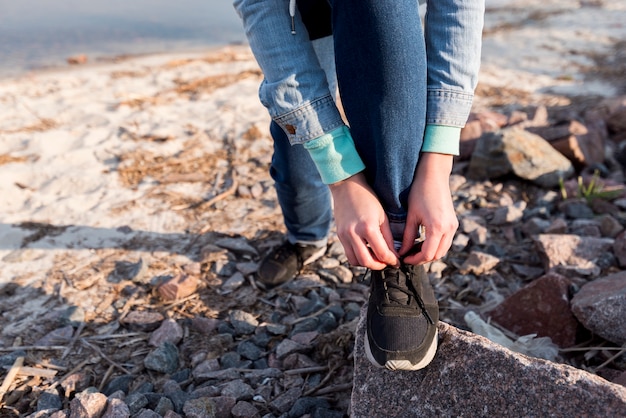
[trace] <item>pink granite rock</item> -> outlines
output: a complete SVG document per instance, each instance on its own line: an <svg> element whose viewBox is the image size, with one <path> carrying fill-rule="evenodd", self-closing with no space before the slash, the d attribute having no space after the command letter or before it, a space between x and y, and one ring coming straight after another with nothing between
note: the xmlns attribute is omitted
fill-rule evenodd
<svg viewBox="0 0 626 418"><path fill-rule="evenodd" d="M443 323L439 325L440 346L433 362L423 370L411 372L390 371L374 367L365 356L363 342L365 334L365 314L363 310L357 332L355 350L354 384L351 401L351 416L356 418L369 417L467 417L577 417L586 416L609 417L626 416L626 388L609 382L588 372L565 365L528 357L514 353L484 338Z"/></svg>
<svg viewBox="0 0 626 418"><path fill-rule="evenodd" d="M626 271L622 271L596 280L585 285L581 289L572 299L571 307L574 314L585 327L603 338L620 345L626 343Z"/></svg>
<svg viewBox="0 0 626 418"><path fill-rule="evenodd" d="M569 287L571 283L569 279L556 273L548 273L532 282L509 297L488 314L498 324L520 336L531 334L536 334L540 337L550 337L554 343L563 348L573 346L576 342L576 337L578 322L572 313L569 304Z"/></svg>

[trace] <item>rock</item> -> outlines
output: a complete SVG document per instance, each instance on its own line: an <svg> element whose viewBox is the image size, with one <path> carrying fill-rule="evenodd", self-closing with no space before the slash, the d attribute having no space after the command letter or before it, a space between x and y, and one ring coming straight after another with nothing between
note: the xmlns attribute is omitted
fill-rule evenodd
<svg viewBox="0 0 626 418"><path fill-rule="evenodd" d="M469 236L472 242L477 245L482 245L486 244L489 237L489 233L487 229L484 224L484 219L476 217L463 217L460 222L460 227L461 231Z"/></svg>
<svg viewBox="0 0 626 418"><path fill-rule="evenodd" d="M242 237L238 238L225 237L215 241L215 245L220 247L240 254L254 257L258 257L259 255L258 251L248 243L246 239Z"/></svg>
<svg viewBox="0 0 626 418"><path fill-rule="evenodd" d="M615 239L613 246L613 251L618 261L620 267L626 267L626 230L618 235Z"/></svg>
<svg viewBox="0 0 626 418"><path fill-rule="evenodd" d="M572 219L590 219L594 217L594 214L592 210L584 199L567 199L559 204L559 210L569 218Z"/></svg>
<svg viewBox="0 0 626 418"><path fill-rule="evenodd" d="M145 367L150 370L157 371L157 372L170 374L176 371L179 365L179 355L177 347L173 344L167 341L151 352L145 357L144 362Z"/></svg>
<svg viewBox="0 0 626 418"><path fill-rule="evenodd" d="M102 417L103 418L127 418L131 416L130 411L128 406L123 400L115 398L109 398L108 401L107 407Z"/></svg>
<svg viewBox="0 0 626 418"><path fill-rule="evenodd" d="M161 346L164 342L168 342L174 345L178 344L183 337L183 329L175 320L171 319L165 319L161 324L159 328L152 333L150 337L149 344L155 347Z"/></svg>
<svg viewBox="0 0 626 418"><path fill-rule="evenodd" d="M523 217L527 204L523 201L519 201L514 204L500 207L494 212L494 216L491 222L492 225L503 225L509 223L513 223L521 221Z"/></svg>
<svg viewBox="0 0 626 418"><path fill-rule="evenodd" d="M157 403L158 404L154 407L154 411L161 416L164 416L166 412L174 410L174 405L172 401L168 398L164 396L162 396Z"/></svg>
<svg viewBox="0 0 626 418"><path fill-rule="evenodd" d="M149 404L149 400L144 393L135 392L130 394L126 397L125 402L131 414L132 415L136 414L142 409Z"/></svg>
<svg viewBox="0 0 626 418"><path fill-rule="evenodd" d="M137 262L125 261L116 261L114 269L108 277L109 282L118 283L125 280L130 280L141 285L143 283L148 269L141 257Z"/></svg>
<svg viewBox="0 0 626 418"><path fill-rule="evenodd" d="M77 372L68 376L62 381L61 386L64 390L65 396L68 397L72 394L76 392L81 392L89 387L91 381L91 377L89 373L85 372Z"/></svg>
<svg viewBox="0 0 626 418"><path fill-rule="evenodd" d="M549 188L558 186L560 178L569 178L574 172L571 162L552 147L549 143L539 136L517 128L506 128L499 131L483 135L478 142L470 161L468 176L474 179L493 179L512 173L523 179L531 181L543 187Z"/></svg>
<svg viewBox="0 0 626 418"><path fill-rule="evenodd" d="M138 418L161 418L161 415L160 415L154 411L149 409L143 409L133 417Z"/></svg>
<svg viewBox="0 0 626 418"><path fill-rule="evenodd" d="M260 418L261 416L259 412L251 403L244 401L240 401L232 408L231 413L233 418Z"/></svg>
<svg viewBox="0 0 626 418"><path fill-rule="evenodd" d="M554 343L563 348L575 346L578 322L570 310L569 297L570 280L565 277L555 273L550 273L535 280L510 296L489 313L493 321L520 336L536 334L540 337L550 337Z"/></svg>
<svg viewBox="0 0 626 418"><path fill-rule="evenodd" d="M294 387L284 392L271 401L269 405L273 408L277 410L282 413L288 412L291 408L300 397L302 392L300 388Z"/></svg>
<svg viewBox="0 0 626 418"><path fill-rule="evenodd" d="M61 398L56 390L47 390L42 392L37 400L37 411L48 410L59 410L63 407L63 403Z"/></svg>
<svg viewBox="0 0 626 418"><path fill-rule="evenodd" d="M241 335L245 335L253 333L256 329L259 324L258 320L251 314L241 310L232 310L229 316L231 325L234 327L237 334Z"/></svg>
<svg viewBox="0 0 626 418"><path fill-rule="evenodd" d="M246 281L244 276L240 271L236 272L230 277L222 284L222 289L226 292L234 291L242 286Z"/></svg>
<svg viewBox="0 0 626 418"><path fill-rule="evenodd" d="M293 353L298 353L307 350L308 347L302 344L300 344L290 339L283 339L278 345L276 349L276 354L279 359L283 359L289 355Z"/></svg>
<svg viewBox="0 0 626 418"><path fill-rule="evenodd" d="M61 328L59 328L47 334L35 342L35 345L42 346L47 346L64 345L70 341L74 333L74 329L70 324Z"/></svg>
<svg viewBox="0 0 626 418"><path fill-rule="evenodd" d="M487 253L479 251L472 251L468 257L462 265L459 270L462 274L466 274L473 273L477 275L483 274L491 270L500 262L499 258Z"/></svg>
<svg viewBox="0 0 626 418"><path fill-rule="evenodd" d="M263 352L257 345L250 341L242 341L237 347L237 352L244 358L251 360L257 360L261 358L263 354Z"/></svg>
<svg viewBox="0 0 626 418"><path fill-rule="evenodd" d="M100 418L106 409L107 403L107 398L104 394L96 392L80 392L70 403L70 411L69 418Z"/></svg>
<svg viewBox="0 0 626 418"><path fill-rule="evenodd" d="M107 396L109 396L116 392L121 391L124 393L128 393L129 391L130 384L135 380L135 376L131 375L122 375L114 378L109 381L103 390L103 393Z"/></svg>
<svg viewBox="0 0 626 418"><path fill-rule="evenodd" d="M590 131L585 125L575 120L568 120L552 126L532 127L526 129L540 136L546 140L556 149L571 161L575 163L579 166L587 166L604 162L604 139L594 131Z"/></svg>
<svg viewBox="0 0 626 418"><path fill-rule="evenodd" d="M217 396L215 397L211 397L211 401L212 401L214 405L215 417L218 418L231 418L231 410L235 407L236 403L236 399L228 396Z"/></svg>
<svg viewBox="0 0 626 418"><path fill-rule="evenodd" d="M183 409L186 418L215 418L215 407L213 401L209 398L203 397L205 398L192 399L185 402Z"/></svg>
<svg viewBox="0 0 626 418"><path fill-rule="evenodd" d="M378 417L384 411L384 417L460 416L493 417L500 416L514 417L575 416L624 416L626 412L626 388L611 383L595 375L569 366L532 358L512 352L484 338L440 322L439 327L440 346L433 362L425 369L410 372L390 371L373 366L366 358L363 343L365 332L364 312L357 330L355 351L354 386L350 403L351 417ZM386 396L380 396L381 388L394 388L384 392Z"/></svg>
<svg viewBox="0 0 626 418"><path fill-rule="evenodd" d="M238 401L244 401L251 400L254 394L254 392L251 386L247 384L241 379L237 379L227 383L222 387L221 395L234 398Z"/></svg>
<svg viewBox="0 0 626 418"><path fill-rule="evenodd" d="M618 220L613 216L609 214L605 214L598 217L597 219L599 223L601 233L603 237L616 238L620 233L624 231L624 228ZM615 243L614 245L614 251L615 249Z"/></svg>
<svg viewBox="0 0 626 418"><path fill-rule="evenodd" d="M545 271L556 269L560 272L575 272L579 274L597 276L601 272L596 262L603 254L612 248L614 240L607 238L584 237L568 234L541 234L533 238L539 250L544 262Z"/></svg>
<svg viewBox="0 0 626 418"><path fill-rule="evenodd" d="M157 312L145 311L131 311L123 318L122 323L132 331L149 332L158 328L164 319L163 315Z"/></svg>
<svg viewBox="0 0 626 418"><path fill-rule="evenodd" d="M158 295L165 301L173 301L184 298L193 294L197 290L198 284L198 277L194 275L179 274L157 287Z"/></svg>
<svg viewBox="0 0 626 418"><path fill-rule="evenodd" d="M626 270L593 281L584 285L581 289L572 299L571 305L573 313L585 327L600 336L619 345L626 343Z"/></svg>
<svg viewBox="0 0 626 418"><path fill-rule="evenodd" d="M192 329L205 335L209 335L213 333L217 328L221 321L217 319L211 318L198 317L194 317L191 321L191 325Z"/></svg>

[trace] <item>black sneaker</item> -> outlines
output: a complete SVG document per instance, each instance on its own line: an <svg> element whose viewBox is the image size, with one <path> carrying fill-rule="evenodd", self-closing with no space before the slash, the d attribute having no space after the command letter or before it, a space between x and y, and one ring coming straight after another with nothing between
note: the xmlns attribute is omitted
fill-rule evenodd
<svg viewBox="0 0 626 418"><path fill-rule="evenodd" d="M310 245L293 244L287 241L276 248L264 257L259 266L257 273L257 278L259 282L267 287L272 287L286 282L294 278L300 271L304 265L311 263L324 255L326 251L326 246L318 247Z"/></svg>
<svg viewBox="0 0 626 418"><path fill-rule="evenodd" d="M438 304L424 267L401 264L400 269L388 267L384 270L371 272L371 289L367 314L367 337L365 341L365 348L368 359L377 367L385 367L391 370L418 370L427 366L435 356L438 337L437 326L439 314Z"/></svg>

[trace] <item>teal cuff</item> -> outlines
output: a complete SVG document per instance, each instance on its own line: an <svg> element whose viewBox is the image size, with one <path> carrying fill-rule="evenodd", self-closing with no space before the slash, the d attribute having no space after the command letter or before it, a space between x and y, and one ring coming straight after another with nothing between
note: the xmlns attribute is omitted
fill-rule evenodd
<svg viewBox="0 0 626 418"><path fill-rule="evenodd" d="M459 155L459 148L461 128L450 126L427 124L425 131L424 140L421 151L453 155Z"/></svg>
<svg viewBox="0 0 626 418"><path fill-rule="evenodd" d="M308 150L319 172L323 182L326 184L332 184L345 179L365 169L365 166L356 150L354 143L349 130L346 126L341 126L324 135L304 143L304 148Z"/></svg>

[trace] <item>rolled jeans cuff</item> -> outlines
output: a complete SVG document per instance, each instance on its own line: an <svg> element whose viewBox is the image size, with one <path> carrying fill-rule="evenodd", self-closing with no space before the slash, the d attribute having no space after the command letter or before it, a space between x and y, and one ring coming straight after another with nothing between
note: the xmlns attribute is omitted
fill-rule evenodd
<svg viewBox="0 0 626 418"><path fill-rule="evenodd" d="M332 184L346 179L359 172L364 170L365 166L356 149L352 137L348 128L344 125L328 133L308 142L304 143L304 148L307 149L319 172L322 180L326 184Z"/></svg>
<svg viewBox="0 0 626 418"><path fill-rule="evenodd" d="M292 111L272 118L283 129L292 145L303 143L321 137L330 132L340 127L345 125L331 94L317 99L316 99L305 105L303 105Z"/></svg>

